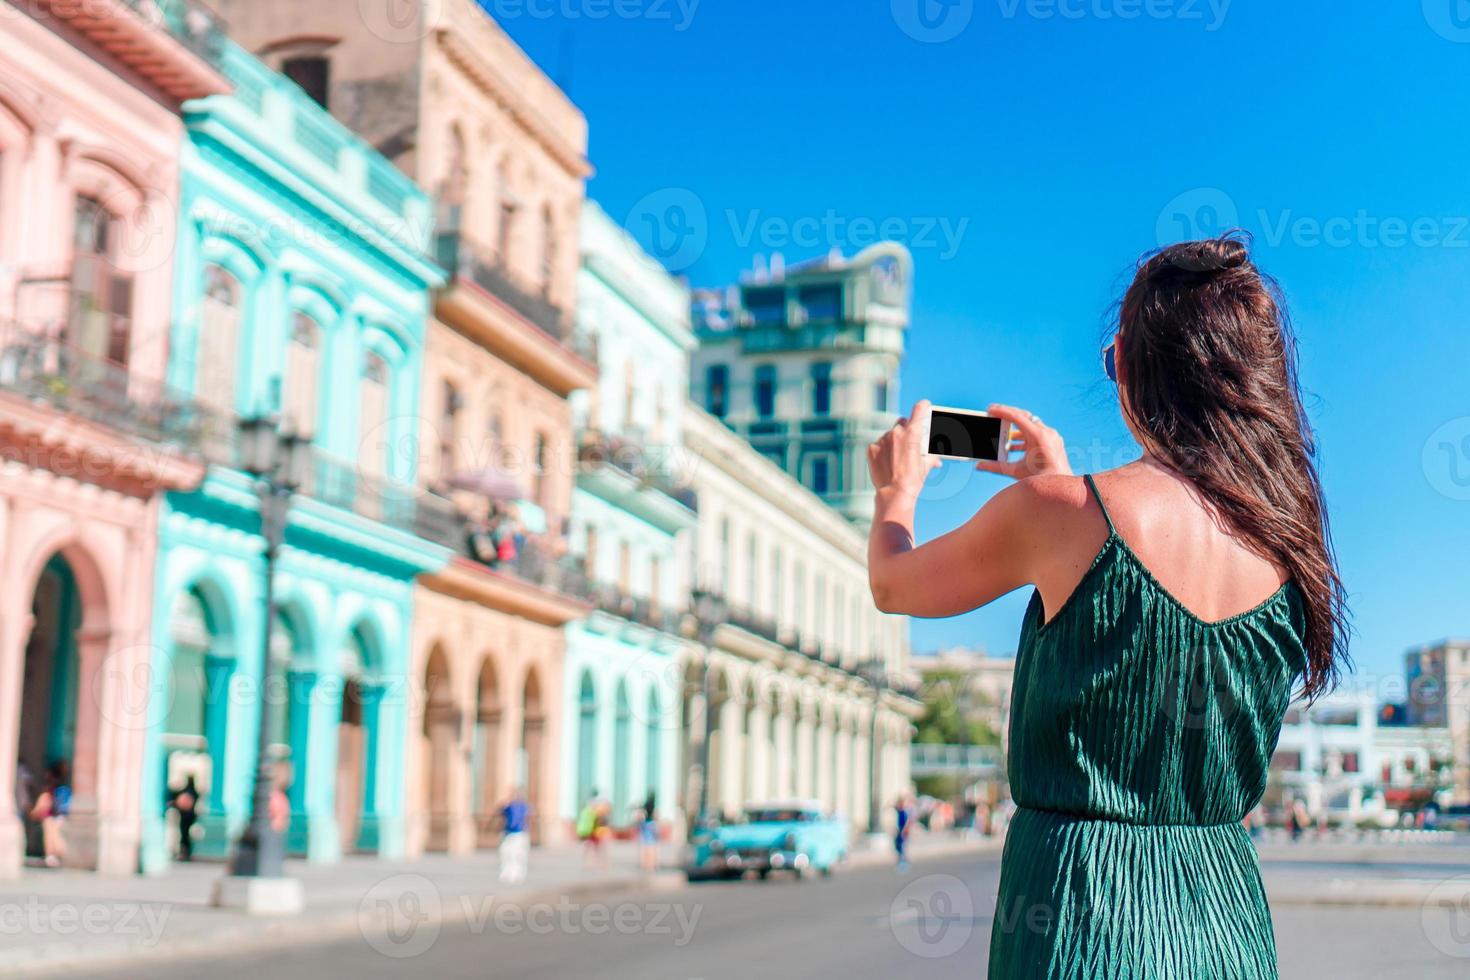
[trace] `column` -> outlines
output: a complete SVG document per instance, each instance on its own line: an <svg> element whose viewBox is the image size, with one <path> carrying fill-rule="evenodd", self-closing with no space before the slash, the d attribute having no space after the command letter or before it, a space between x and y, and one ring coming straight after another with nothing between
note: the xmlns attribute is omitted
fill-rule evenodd
<svg viewBox="0 0 1470 980"><path fill-rule="evenodd" d="M825 711L817 726L814 764L815 778L815 793L825 807L831 809L835 804L834 791L835 770L834 759L834 721Z"/></svg>
<svg viewBox="0 0 1470 980"><path fill-rule="evenodd" d="M871 754L870 715L866 718L859 716L857 720L858 728L852 739L851 765L852 769L851 813L855 825L867 831L870 806L870 788L873 784L871 768L874 761Z"/></svg>
<svg viewBox="0 0 1470 980"><path fill-rule="evenodd" d="M742 761L744 736L743 729L743 708L737 697L732 693L719 708L719 747L721 755L718 778L719 786L712 786L711 801L712 808L719 811L737 811L743 802L740 798L744 772Z"/></svg>
<svg viewBox="0 0 1470 980"><path fill-rule="evenodd" d="M835 767L833 808L844 812L850 822L856 818L850 806L852 797L852 740L849 723L845 720L841 720L835 733L833 750Z"/></svg>
<svg viewBox="0 0 1470 980"><path fill-rule="evenodd" d="M797 795L794 778L795 768L792 709L789 704L779 708L775 723L774 743L775 747L775 796L786 797Z"/></svg>
<svg viewBox="0 0 1470 980"><path fill-rule="evenodd" d="M769 710L763 698L757 695L758 701L748 714L750 730L746 733L749 791L746 795L754 799L769 798L769 773L774 761L770 757L769 742L771 721Z"/></svg>

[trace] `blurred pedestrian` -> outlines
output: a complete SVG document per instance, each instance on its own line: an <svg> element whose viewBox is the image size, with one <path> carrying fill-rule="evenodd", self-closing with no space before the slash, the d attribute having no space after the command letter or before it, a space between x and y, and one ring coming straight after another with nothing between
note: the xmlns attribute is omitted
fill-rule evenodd
<svg viewBox="0 0 1470 980"><path fill-rule="evenodd" d="M271 793L268 800L268 809L267 816L270 827L278 834L285 834L289 828L291 817L291 806L284 779L278 776L273 782Z"/></svg>
<svg viewBox="0 0 1470 980"><path fill-rule="evenodd" d="M656 797L654 792L650 790L641 810L639 828L640 854L640 869L646 873L651 873L657 870L659 829L656 814Z"/></svg>
<svg viewBox="0 0 1470 980"><path fill-rule="evenodd" d="M900 797L895 805L896 817L896 828L894 841L897 860L897 871L902 872L907 870L909 866L906 853L907 844L914 818L912 801L906 797Z"/></svg>
<svg viewBox="0 0 1470 980"><path fill-rule="evenodd" d="M199 795L193 774L187 776L184 785L173 794L169 804L178 814L178 859L183 862L192 861L193 837L193 830L198 818L198 809Z"/></svg>
<svg viewBox="0 0 1470 980"><path fill-rule="evenodd" d="M500 881L509 884L522 884L527 878L530 841L528 831L531 808L521 787L514 787L501 810L503 825L503 836L499 847Z"/></svg>
<svg viewBox="0 0 1470 980"><path fill-rule="evenodd" d="M583 867L596 866L605 866L605 858L602 852L602 839L598 833L601 823L600 799L596 789L592 789L578 817L576 828L577 835L583 846Z"/></svg>
<svg viewBox="0 0 1470 980"><path fill-rule="evenodd" d="M37 796L31 811L31 818L41 825L44 862L47 867L59 867L66 855L64 828L71 801L71 790L67 776L67 764L63 761L56 761L50 765L41 791Z"/></svg>

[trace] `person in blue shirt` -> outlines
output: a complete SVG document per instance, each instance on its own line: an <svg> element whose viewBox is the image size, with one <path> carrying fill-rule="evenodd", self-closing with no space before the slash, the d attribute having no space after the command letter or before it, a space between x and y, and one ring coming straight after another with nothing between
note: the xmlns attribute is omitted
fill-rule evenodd
<svg viewBox="0 0 1470 980"><path fill-rule="evenodd" d="M502 806L503 836L499 847L500 881L511 884L523 883L527 877L530 840L528 831L531 808L521 788L516 786L512 791L506 803Z"/></svg>
<svg viewBox="0 0 1470 980"><path fill-rule="evenodd" d="M906 846L913 819L912 807L907 797L900 797L895 806L896 814L895 849L897 857L897 868L900 872L908 870L908 863L906 853Z"/></svg>

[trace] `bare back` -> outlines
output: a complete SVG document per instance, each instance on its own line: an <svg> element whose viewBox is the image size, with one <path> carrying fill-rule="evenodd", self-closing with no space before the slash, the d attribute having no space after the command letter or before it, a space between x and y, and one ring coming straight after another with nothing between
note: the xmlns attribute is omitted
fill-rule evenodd
<svg viewBox="0 0 1470 980"><path fill-rule="evenodd" d="M1146 459L1095 476L1096 487L1108 511L1106 516L1081 477L1051 477L1048 493L1047 547L1036 557L1035 577L1048 620L1061 609L1109 538L1108 516L1121 540L1164 590L1197 619L1212 623L1247 612L1270 598L1289 577L1283 568L1255 554L1217 522L1206 503L1186 479Z"/></svg>

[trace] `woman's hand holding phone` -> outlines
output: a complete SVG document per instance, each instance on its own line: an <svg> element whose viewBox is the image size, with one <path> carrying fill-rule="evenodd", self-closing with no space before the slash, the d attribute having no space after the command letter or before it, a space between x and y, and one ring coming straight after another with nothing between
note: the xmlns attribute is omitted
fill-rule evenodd
<svg viewBox="0 0 1470 980"><path fill-rule="evenodd" d="M1012 424L1010 441L1004 458L999 461L980 460L976 465L977 470L1003 475L1019 480L1038 475L1068 475L1072 473L1063 438L1056 430L1047 426L1035 415L1022 409L1002 404L991 404L987 410L989 414L1007 420ZM1016 452L1022 453L1020 458L1012 460L1009 456Z"/></svg>
<svg viewBox="0 0 1470 980"><path fill-rule="evenodd" d="M879 493L888 492L912 499L917 498L929 473L940 465L941 460L927 454L927 421L931 402L922 400L916 403L909 418L899 418L890 430L868 447L868 465L875 488Z"/></svg>

